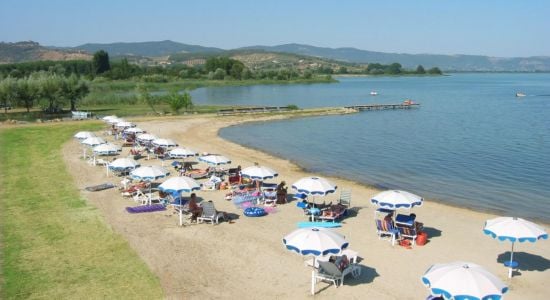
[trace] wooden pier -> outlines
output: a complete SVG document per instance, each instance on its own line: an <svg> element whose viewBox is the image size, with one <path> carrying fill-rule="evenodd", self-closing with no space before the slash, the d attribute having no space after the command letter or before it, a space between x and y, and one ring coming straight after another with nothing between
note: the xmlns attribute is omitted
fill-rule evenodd
<svg viewBox="0 0 550 300"><path fill-rule="evenodd" d="M290 111L291 107L287 106L283 106L279 107L275 106L264 106L262 107L238 107L226 109L222 109L218 110L218 115L227 115L248 114L265 113Z"/></svg>
<svg viewBox="0 0 550 300"><path fill-rule="evenodd" d="M416 108L420 107L420 104L416 103L409 104L405 104L401 103L402 104L369 104L361 105L347 106L344 108L348 109L352 109L360 111L369 110L379 110L400 109L409 109Z"/></svg>

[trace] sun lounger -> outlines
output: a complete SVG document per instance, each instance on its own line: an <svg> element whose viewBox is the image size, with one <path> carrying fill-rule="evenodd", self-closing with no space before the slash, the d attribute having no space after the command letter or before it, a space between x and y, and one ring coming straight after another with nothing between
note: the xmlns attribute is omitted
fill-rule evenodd
<svg viewBox="0 0 550 300"><path fill-rule="evenodd" d="M392 245L395 245L395 239L396 241L398 234L399 236L399 230L395 228L392 222L380 219L375 219L377 234L379 237L379 239L386 237L389 237L391 242L392 242Z"/></svg>
<svg viewBox="0 0 550 300"><path fill-rule="evenodd" d="M99 185L87 187L85 189L92 192L99 191L112 188L116 186L115 185L111 183L104 183Z"/></svg>
<svg viewBox="0 0 550 300"><path fill-rule="evenodd" d="M334 222L344 216L346 212L346 207L340 204L336 204L338 205L333 205L328 208L321 211L321 213L318 217L319 220L324 221L330 221Z"/></svg>
<svg viewBox="0 0 550 300"><path fill-rule="evenodd" d="M415 245L415 243L417 236L417 232L414 226L413 227L399 226L397 228L401 237L402 238L411 239L412 241L411 240L412 245Z"/></svg>
<svg viewBox="0 0 550 300"><path fill-rule="evenodd" d="M329 281L333 283L337 287L339 286L338 282L340 282L340 285L343 285L345 276L351 274L355 277L359 277L360 269L356 264L350 264L342 270L339 269L336 263L331 262L319 261L319 267L318 272L316 276L316 280Z"/></svg>
<svg viewBox="0 0 550 300"><path fill-rule="evenodd" d="M218 212L215 208L214 204L211 200L206 202L201 202L200 206L202 207L202 212L201 216L197 218L197 222L199 223L206 222L211 222L211 224L218 224L220 219L224 219L225 221L225 214L222 212Z"/></svg>
<svg viewBox="0 0 550 300"><path fill-rule="evenodd" d="M161 211L166 210L165 206L161 204L156 204L152 205L143 206L131 207L126 207L127 212L132 213L141 213L150 212Z"/></svg>

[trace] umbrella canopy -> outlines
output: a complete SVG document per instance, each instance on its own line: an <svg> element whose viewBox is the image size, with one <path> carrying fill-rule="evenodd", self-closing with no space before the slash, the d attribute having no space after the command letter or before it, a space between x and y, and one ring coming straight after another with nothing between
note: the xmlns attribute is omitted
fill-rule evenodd
<svg viewBox="0 0 550 300"><path fill-rule="evenodd" d="M119 158L114 161L108 164L109 169L114 170L125 170L134 169L140 166L140 165L136 160L129 158Z"/></svg>
<svg viewBox="0 0 550 300"><path fill-rule="evenodd" d="M393 210L403 208L409 209L415 206L421 206L423 202L423 198L417 195L413 194L409 192L398 190L389 190L376 194L371 200L371 202L379 207Z"/></svg>
<svg viewBox="0 0 550 300"><path fill-rule="evenodd" d="M198 158L200 162L201 161L211 165L215 165L230 164L231 162L232 161L228 158L224 156L220 155L205 155L207 156L202 156Z"/></svg>
<svg viewBox="0 0 550 300"><path fill-rule="evenodd" d="M116 124L120 122L122 122L125 120L118 118L112 118L105 121L110 124Z"/></svg>
<svg viewBox="0 0 550 300"><path fill-rule="evenodd" d="M137 134L142 133L145 131L138 127L131 127L129 128L124 129L125 134L126 133L130 133Z"/></svg>
<svg viewBox="0 0 550 300"><path fill-rule="evenodd" d="M111 116L106 116L101 119L105 121L107 122L113 119L117 119L119 118L115 115L109 115Z"/></svg>
<svg viewBox="0 0 550 300"><path fill-rule="evenodd" d="M548 235L545 230L536 224L521 218L509 217L498 217L498 218L487 220L484 227L483 232L488 235L501 241L508 241L512 242L512 248L509 262L507 264L509 267L509 273L508 277L511 278L513 267L517 264L513 261L514 245L515 242L535 242L540 239L548 239Z"/></svg>
<svg viewBox="0 0 550 300"><path fill-rule="evenodd" d="M109 143L104 143L106 144L101 144L96 146L93 148L93 152L98 155L111 155L116 154L123 149L119 146Z"/></svg>
<svg viewBox="0 0 550 300"><path fill-rule="evenodd" d="M128 128L135 127L136 125L130 122L125 121L121 121L116 123L116 127L123 128Z"/></svg>
<svg viewBox="0 0 550 300"><path fill-rule="evenodd" d="M179 177L174 177L167 180L160 184L158 188L162 191L170 194L175 193L180 193L184 192L188 193L195 190L200 190L200 184L192 178L185 176Z"/></svg>
<svg viewBox="0 0 550 300"><path fill-rule="evenodd" d="M428 269L422 278L422 282L430 289L432 295L442 296L446 299L467 300L488 300L501 299L503 294L508 291L507 286L498 278L480 266L472 263L460 261L446 264L434 264Z"/></svg>
<svg viewBox="0 0 550 300"><path fill-rule="evenodd" d="M178 145L176 142L170 139L164 139L160 138L158 139L154 139L152 142L153 145L160 147L174 147Z"/></svg>
<svg viewBox="0 0 550 300"><path fill-rule="evenodd" d="M349 245L344 236L336 232L329 229L323 228L309 227L311 228L302 228L295 230L287 235L283 239L283 243L287 249L294 251L304 256L313 256L314 258L313 266L315 266L315 257L331 254L338 254ZM312 280L311 293L315 294L315 269L312 272Z"/></svg>
<svg viewBox="0 0 550 300"><path fill-rule="evenodd" d="M95 146L107 143L106 141L99 137L90 137L88 138L83 140L81 143L89 146Z"/></svg>
<svg viewBox="0 0 550 300"><path fill-rule="evenodd" d="M136 169L131 172L130 174L132 178L140 180L145 180L150 181L165 177L169 175L169 171L166 169L162 167L158 166L144 166Z"/></svg>
<svg viewBox="0 0 550 300"><path fill-rule="evenodd" d="M88 131L80 131L74 135L75 138L80 140L84 140L91 137L95 137L97 136L93 133Z"/></svg>
<svg viewBox="0 0 550 300"><path fill-rule="evenodd" d="M175 148L169 151L169 156L172 158L180 158L193 157L198 155L198 153L192 150L185 148Z"/></svg>
<svg viewBox="0 0 550 300"><path fill-rule="evenodd" d="M245 168L241 171L241 175L248 178L260 180L264 180L276 177L278 176L278 173L274 170L270 168L262 166L253 166Z"/></svg>
<svg viewBox="0 0 550 300"><path fill-rule="evenodd" d="M328 180L321 177L304 177L293 184L292 187L295 190L300 193L303 193L309 195L317 195L324 196L331 193L336 192L337 186Z"/></svg>
<svg viewBox="0 0 550 300"><path fill-rule="evenodd" d="M145 133L143 134L138 134L136 137L137 140L144 141L151 141L157 139L157 137L151 134Z"/></svg>

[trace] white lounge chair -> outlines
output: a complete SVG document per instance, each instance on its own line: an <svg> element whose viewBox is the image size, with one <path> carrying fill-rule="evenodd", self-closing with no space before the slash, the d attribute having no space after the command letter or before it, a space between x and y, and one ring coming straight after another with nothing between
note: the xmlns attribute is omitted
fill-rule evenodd
<svg viewBox="0 0 550 300"><path fill-rule="evenodd" d="M345 276L351 274L355 277L358 277L360 274L360 267L355 264L349 264L344 270L340 270L335 263L332 262L318 261L319 267L318 272L316 276L316 280L329 281L333 283L337 288L339 285L343 285ZM340 284L337 283L340 282Z"/></svg>
<svg viewBox="0 0 550 300"><path fill-rule="evenodd" d="M201 202L200 206L202 207L202 212L201 216L197 218L197 222L200 223L205 222L207 221L212 223L210 224L218 224L220 219L224 219L225 221L225 216L223 212L218 212L215 208L214 204L211 200L206 202Z"/></svg>

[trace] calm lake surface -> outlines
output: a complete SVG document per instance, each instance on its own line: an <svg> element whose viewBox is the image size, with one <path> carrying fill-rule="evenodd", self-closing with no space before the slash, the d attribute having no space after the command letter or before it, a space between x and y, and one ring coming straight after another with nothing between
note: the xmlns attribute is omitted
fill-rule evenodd
<svg viewBox="0 0 550 300"><path fill-rule="evenodd" d="M550 221L550 74L453 74L439 77L415 77L339 78L340 82L331 84L287 85L205 88L192 92L193 101L200 104L279 105L295 104L302 108L377 103L399 103L408 98L422 104L420 109L364 112L345 116L327 116L249 124L222 129L221 136L235 142L293 160L313 174L323 174L342 177L382 188L399 188L446 203L481 210L495 211L501 214ZM524 92L526 97L515 97L516 92ZM377 91L379 96L370 96L370 91Z"/></svg>

